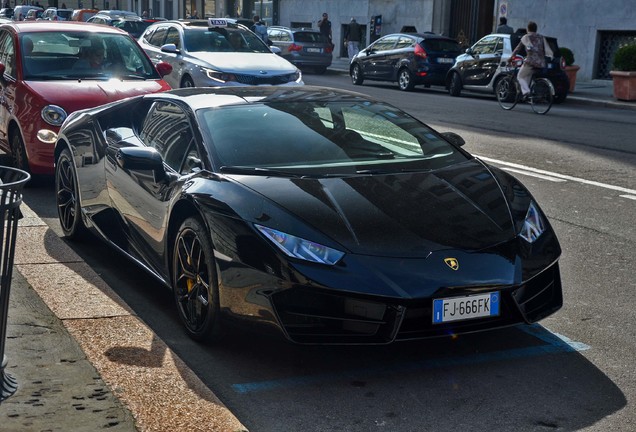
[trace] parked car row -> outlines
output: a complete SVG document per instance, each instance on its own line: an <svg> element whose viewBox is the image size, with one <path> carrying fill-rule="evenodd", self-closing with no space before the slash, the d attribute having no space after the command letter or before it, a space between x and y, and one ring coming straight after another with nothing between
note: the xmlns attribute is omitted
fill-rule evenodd
<svg viewBox="0 0 636 432"><path fill-rule="evenodd" d="M53 147L59 127L71 112L138 94L163 91L173 88L201 86L254 85L303 85L302 74L298 68L274 52L281 49L268 46L246 27L225 19L178 21L160 21L146 29L139 41L134 40L134 32L116 23L138 22L139 17L123 17L116 13L101 13L90 18L87 24L39 21L35 23L8 21L0 26L0 88L5 97L0 100L0 148L12 156L15 166L36 175L53 175ZM91 25L97 16L110 17L110 25Z"/></svg>
<svg viewBox="0 0 636 432"><path fill-rule="evenodd" d="M523 34L493 34L485 36L462 53L459 44L453 39L431 33L400 33L384 36L360 51L350 62L350 74L353 84L360 85L366 80L396 82L401 90L410 91L417 85L432 86L444 86L452 96L459 96L463 90L490 93L494 94L496 84L506 71L506 64L513 50L518 44ZM555 87L555 102L560 103L566 99L569 88L569 81L564 69L565 65L559 53L557 38L546 37L555 56L547 61L547 67L538 74L548 78Z"/></svg>

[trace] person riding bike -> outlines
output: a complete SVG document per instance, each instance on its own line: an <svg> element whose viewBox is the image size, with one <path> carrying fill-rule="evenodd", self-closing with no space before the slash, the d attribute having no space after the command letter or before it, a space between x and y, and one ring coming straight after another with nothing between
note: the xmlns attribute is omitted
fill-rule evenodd
<svg viewBox="0 0 636 432"><path fill-rule="evenodd" d="M513 51L508 62L511 63L516 54L525 48L526 54L525 58L517 76L522 93L523 99L526 99L530 91L530 83L535 69L542 69L546 67L545 57L553 57L554 54L545 37L537 33L537 24L531 20L527 26L527 32Z"/></svg>

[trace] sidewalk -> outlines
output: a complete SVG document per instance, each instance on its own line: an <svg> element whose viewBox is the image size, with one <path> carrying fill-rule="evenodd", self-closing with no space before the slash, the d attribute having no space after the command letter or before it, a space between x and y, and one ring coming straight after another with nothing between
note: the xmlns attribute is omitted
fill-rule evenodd
<svg viewBox="0 0 636 432"><path fill-rule="evenodd" d="M9 308L5 354L7 361L6 372L18 382L18 390L0 404L0 430L7 432L57 431L66 432L106 430L127 432L136 431L201 431L238 432L247 430L175 353L136 316L128 307L76 253L23 203L20 208L24 216L19 222Z"/></svg>
<svg viewBox="0 0 636 432"><path fill-rule="evenodd" d="M592 105L611 108L636 110L636 102L630 101L619 101L613 97L613 84L611 80L603 80L583 81L581 82L577 80L575 91L569 94L564 104L565 107L569 103L576 103ZM346 58L334 58L329 70L336 72L347 74L349 73L349 60Z"/></svg>

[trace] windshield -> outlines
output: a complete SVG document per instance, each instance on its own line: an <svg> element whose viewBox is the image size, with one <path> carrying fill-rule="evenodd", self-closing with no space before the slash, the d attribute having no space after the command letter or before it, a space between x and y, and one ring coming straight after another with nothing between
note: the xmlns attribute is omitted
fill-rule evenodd
<svg viewBox="0 0 636 432"><path fill-rule="evenodd" d="M101 78L121 77L128 79L158 79L159 76L155 69L138 45L129 36L114 34L103 34L84 32L71 32L56 31L50 32L25 33L20 36L21 55L24 80L39 80Z"/></svg>
<svg viewBox="0 0 636 432"><path fill-rule="evenodd" d="M210 29L204 28L190 28L185 31L184 40L185 49L190 52L200 52L204 51L211 52L239 52L262 53L271 53L270 49L264 43L259 37L252 33L238 28L231 28L214 28Z"/></svg>
<svg viewBox="0 0 636 432"><path fill-rule="evenodd" d="M257 169L260 173L269 170L304 175L343 175L380 172L401 172L415 170L430 170L466 161L468 157L460 150L450 144L434 131L407 114L391 106L380 103L354 101L340 102L277 102L204 109L197 112L208 142L216 165L224 170Z"/></svg>

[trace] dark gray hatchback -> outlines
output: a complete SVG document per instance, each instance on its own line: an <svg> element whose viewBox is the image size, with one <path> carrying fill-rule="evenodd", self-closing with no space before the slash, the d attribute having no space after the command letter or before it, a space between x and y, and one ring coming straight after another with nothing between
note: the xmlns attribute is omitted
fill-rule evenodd
<svg viewBox="0 0 636 432"><path fill-rule="evenodd" d="M447 73L454 63L457 56L461 54L461 49L456 40L443 36L431 33L397 33L382 37L358 53L352 60L350 66L350 74L353 84L360 85L366 80L386 81L397 82L401 90L410 91L417 85L423 85L427 87L434 85L444 86Z"/></svg>
<svg viewBox="0 0 636 432"><path fill-rule="evenodd" d="M305 70L309 68L315 72L323 74L332 63L333 47L327 38L318 31L314 29L298 28L291 28L279 26L270 26L268 29L268 37L271 43L281 49L281 56L299 68Z"/></svg>

